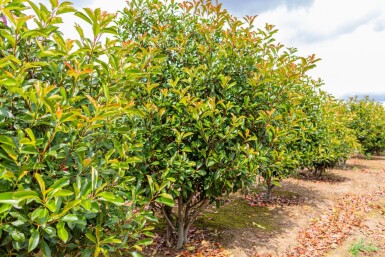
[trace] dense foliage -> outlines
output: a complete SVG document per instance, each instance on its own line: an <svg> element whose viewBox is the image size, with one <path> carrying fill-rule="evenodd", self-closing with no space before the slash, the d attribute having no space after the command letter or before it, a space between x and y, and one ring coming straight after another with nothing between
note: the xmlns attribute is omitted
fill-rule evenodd
<svg viewBox="0 0 385 257"><path fill-rule="evenodd" d="M385 150L385 110L384 106L380 103L374 101L366 97L362 99L352 98L348 101L348 105L351 115L353 115L353 119L349 122L348 126L353 130L355 135L362 147L363 152L366 154L379 154Z"/></svg>
<svg viewBox="0 0 385 257"><path fill-rule="evenodd" d="M280 180L296 171L303 162L310 163L307 167L331 165L341 157L335 152L342 148L343 137L340 141L327 138L332 131L330 127L330 110L323 110L326 99L334 100L318 89L322 82L309 77L306 73L318 60L314 56L304 57L296 56L296 49L288 49L273 39L276 30L269 24L263 29L254 29L254 17L247 16L241 21L210 1L185 2L179 5L173 1L135 0L130 1L119 22L120 39L135 45L135 51L140 52L148 48L155 52L159 51L164 55L164 59L148 58L147 70L153 70L152 66L162 67L158 74L149 74L144 83L130 89L137 99L136 105L144 114L144 119L138 123L138 133L147 139L143 153L145 160L141 171L155 180L167 177L175 179L174 185L166 190L179 202L174 213L169 206L160 207L167 222L167 243L172 246L176 234L178 248L188 241L188 231L193 221L206 204L241 188L245 189L260 176L267 189L267 198ZM309 138L309 129L315 138ZM355 149L347 148L348 153ZM304 149L308 156L303 155Z"/></svg>
<svg viewBox="0 0 385 257"><path fill-rule="evenodd" d="M189 229L199 212L211 201L228 193L237 191L254 180L247 170L247 150L245 146L247 139L242 137L245 119L241 112L243 101L242 92L250 93L242 88L248 77L244 70L251 70L252 58L236 52L230 46L230 39L223 28L226 19L231 19L228 13L224 12L218 7L201 2L195 6L188 3L178 4L173 1L163 4L159 1L130 1L119 22L121 41L134 42L134 51L141 52L148 47L151 52L160 52L165 58L147 58L148 62L146 69L150 72L143 83L129 89L137 100L136 105L144 114L144 118L136 125L141 138L147 139L142 154L145 159L140 171L156 180L167 178L175 180L172 187L166 189L178 202L175 214L170 206L160 206L167 222L167 242L171 247L176 233L179 248L186 242ZM235 20L228 24L238 30L239 25ZM157 74L150 74L154 67L162 67ZM245 56L240 59L237 55Z"/></svg>
<svg viewBox="0 0 385 257"><path fill-rule="evenodd" d="M116 15L104 13L97 9L78 12L67 2L59 3L53 0L49 11L44 5L36 5L30 1L2 1L1 10L8 22L2 25L0 36L0 161L0 256L33 256L38 250L45 256L98 256L100 252L105 255L117 249L141 249L141 245L152 242L141 234L151 235L146 224L147 220L156 220L147 207L152 200L163 200L158 188L151 196L142 196L142 182L126 171L142 159L138 151L143 147L127 121L138 113L133 101L122 93L129 82L127 78L131 65L142 66L145 62L132 55L126 56L127 50L116 41L107 40L103 44L100 39L104 33L116 33L111 23ZM76 27L81 40L64 40L57 26L61 21L61 15L70 12L91 24L94 38L86 39L80 26ZM35 16L25 16L26 5L32 8Z"/></svg>
<svg viewBox="0 0 385 257"><path fill-rule="evenodd" d="M323 94L321 97L322 102L318 111L320 119L309 135L307 135L307 140L309 140L310 152L310 157L307 158L305 166L317 176L319 176L327 169L335 167L338 163L343 163L355 152L359 149L359 146L352 130L347 127L352 118L351 114L348 110L346 104L342 101L338 101L334 99L329 95Z"/></svg>
<svg viewBox="0 0 385 257"><path fill-rule="evenodd" d="M348 103L337 100L321 90L322 81L311 78L307 73L318 60L314 55L306 57L296 55L296 49L286 48L274 40L275 28L271 24L261 28L254 27L254 17L246 16L242 21L208 0L178 3L174 1L132 0L118 16L87 8L78 12L70 3L51 0L49 7L22 0L2 0L0 6L0 103L0 256L32 256L39 252L45 256L96 256L125 251L137 256L143 245L152 244L151 222L157 222L154 212L162 213L166 223L166 243L179 248L188 242L188 232L200 212L210 203L217 202L230 193L247 189L259 181L267 188L267 198L275 186L280 186L280 180L294 173L300 168L307 168L318 174L346 159L359 148L358 140L366 152L379 152L385 149L384 108L367 99L360 101L353 99ZM88 39L80 25L74 25L80 39L64 39L59 27L63 14L72 15L92 27L92 37ZM33 15L26 15L28 6Z"/></svg>

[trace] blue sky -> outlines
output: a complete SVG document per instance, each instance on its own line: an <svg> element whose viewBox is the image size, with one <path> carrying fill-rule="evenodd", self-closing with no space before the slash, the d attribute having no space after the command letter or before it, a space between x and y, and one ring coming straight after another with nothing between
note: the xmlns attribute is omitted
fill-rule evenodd
<svg viewBox="0 0 385 257"><path fill-rule="evenodd" d="M289 47L296 47L301 55L315 54L322 59L317 68L310 73L314 76L322 78L325 83L323 89L337 97L341 97L345 95L364 94L385 94L385 0L370 0L366 1L360 0L219 0L229 12L239 17L246 15L258 15L257 26L262 26L266 23L273 24L279 29L276 39ZM112 12L123 9L126 4L124 0L82 0L74 2L77 7L88 7L95 8L99 7L104 10ZM62 27L70 32L73 21L71 20ZM33 2L41 2L37 0Z"/></svg>

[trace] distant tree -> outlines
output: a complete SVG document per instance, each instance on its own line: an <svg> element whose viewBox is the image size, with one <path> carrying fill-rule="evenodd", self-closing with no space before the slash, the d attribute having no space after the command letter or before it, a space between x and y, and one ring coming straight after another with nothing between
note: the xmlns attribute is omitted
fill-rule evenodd
<svg viewBox="0 0 385 257"><path fill-rule="evenodd" d="M362 146L362 149L365 154L379 154L385 150L385 107L381 103L373 101L368 97L361 99L355 97L348 100L348 107L353 117L349 123L349 127L353 130L358 140Z"/></svg>

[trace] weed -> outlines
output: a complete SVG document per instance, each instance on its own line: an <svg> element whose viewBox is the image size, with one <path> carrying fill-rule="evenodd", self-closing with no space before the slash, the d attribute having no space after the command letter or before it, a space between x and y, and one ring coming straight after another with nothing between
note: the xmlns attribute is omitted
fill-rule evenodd
<svg viewBox="0 0 385 257"><path fill-rule="evenodd" d="M364 239L360 239L360 240L351 245L350 249L349 247L349 252L352 256L356 257L360 252L364 252L368 253L378 251L379 249L373 244L365 244L365 243Z"/></svg>

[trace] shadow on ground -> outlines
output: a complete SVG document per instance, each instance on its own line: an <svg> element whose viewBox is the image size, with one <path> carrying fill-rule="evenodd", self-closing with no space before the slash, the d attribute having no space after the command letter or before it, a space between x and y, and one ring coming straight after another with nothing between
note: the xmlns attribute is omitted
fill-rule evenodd
<svg viewBox="0 0 385 257"><path fill-rule="evenodd" d="M313 173L306 171L302 171L304 172L299 172L296 176L292 176L296 179L307 181L316 182L324 182L334 184L346 182L350 180L349 178L333 173L327 171L320 176L318 177L313 175ZM346 170L347 172L349 171L347 170ZM342 167L341 170L343 169ZM351 168L346 168L349 169Z"/></svg>
<svg viewBox="0 0 385 257"><path fill-rule="evenodd" d="M356 163L355 165L354 163L352 164L348 163L350 164L346 164L346 168L344 169L341 167L337 167L334 169L339 170L347 170L345 171L353 170L351 171L360 170L368 169L371 168L367 165L359 164Z"/></svg>
<svg viewBox="0 0 385 257"><path fill-rule="evenodd" d="M373 155L369 157L371 158L369 158L365 155L360 154L356 156L355 157L355 158L363 160L369 160L367 161L374 160L385 160L385 154L377 155Z"/></svg>

